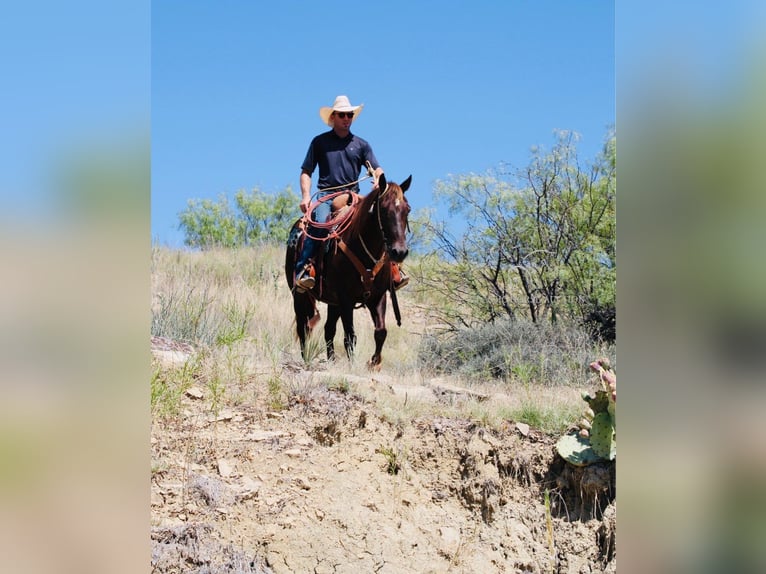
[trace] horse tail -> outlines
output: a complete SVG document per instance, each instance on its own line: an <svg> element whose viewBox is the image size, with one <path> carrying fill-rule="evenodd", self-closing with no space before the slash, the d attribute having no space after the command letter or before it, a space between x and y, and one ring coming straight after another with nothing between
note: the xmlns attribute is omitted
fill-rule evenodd
<svg viewBox="0 0 766 574"><path fill-rule="evenodd" d="M321 318L320 313L315 304L314 305L314 315L308 319L308 332L310 333L319 322Z"/></svg>
<svg viewBox="0 0 766 574"><path fill-rule="evenodd" d="M310 336L314 328L318 324L321 319L321 315L316 305L316 301L313 304L313 315L308 318L306 326L306 337ZM297 313L294 318L292 323L294 335L294 340L299 340L300 338L297 328L297 318L298 320Z"/></svg>

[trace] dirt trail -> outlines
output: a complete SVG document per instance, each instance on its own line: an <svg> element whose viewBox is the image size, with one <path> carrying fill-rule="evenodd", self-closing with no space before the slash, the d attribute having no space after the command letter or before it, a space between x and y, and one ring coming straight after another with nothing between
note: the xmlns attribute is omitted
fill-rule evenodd
<svg viewBox="0 0 766 574"><path fill-rule="evenodd" d="M320 384L291 397L288 407L275 412L258 403L227 407L213 416L204 397L185 396L182 415L164 423L155 422L152 432L152 572L248 573L386 573L615 572L614 466L593 466L584 471L570 467L553 454L555 438L510 423L495 433L470 421L432 418L397 427L383 418L374 402L365 402L349 388L330 389ZM550 489L551 512L546 515L545 489Z"/></svg>

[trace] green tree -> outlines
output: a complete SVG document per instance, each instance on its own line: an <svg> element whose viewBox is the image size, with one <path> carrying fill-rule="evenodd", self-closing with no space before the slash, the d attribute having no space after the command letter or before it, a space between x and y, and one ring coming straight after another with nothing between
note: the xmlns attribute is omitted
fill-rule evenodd
<svg viewBox="0 0 766 574"><path fill-rule="evenodd" d="M184 243L188 246L204 249L215 247L223 247L227 248L248 246L264 241L285 242L291 225L299 215L299 198L289 186L277 194L268 194L256 188L249 192L241 190L234 195L234 209L225 194L221 194L217 201L193 199L189 201L186 209L179 214L180 227L185 233Z"/></svg>
<svg viewBox="0 0 766 574"><path fill-rule="evenodd" d="M190 199L185 210L179 213L180 227L185 233L184 241L185 245L204 249L214 247L223 247L230 248L238 245L238 228L237 219L225 195L221 194L217 201L206 199Z"/></svg>
<svg viewBox="0 0 766 574"><path fill-rule="evenodd" d="M298 207L300 199L289 186L275 195L266 194L256 188L249 193L241 190L235 194L235 201L239 214L239 231L242 244L249 245L266 240L281 242L286 241L291 226L300 214Z"/></svg>
<svg viewBox="0 0 766 574"><path fill-rule="evenodd" d="M436 220L432 213L418 221L428 232L431 250L425 259L434 272L423 276L424 287L443 293L442 319L450 328L473 327L503 318L527 317L534 322L567 319L587 320L595 312L613 313L615 294L615 134L609 132L602 152L589 167L581 167L577 154L575 133L559 132L552 150L534 149L528 167L515 172L497 170L483 175L461 175L437 184L435 192L437 201L446 201L450 214L465 222L467 229L461 236L453 236L447 222Z"/></svg>

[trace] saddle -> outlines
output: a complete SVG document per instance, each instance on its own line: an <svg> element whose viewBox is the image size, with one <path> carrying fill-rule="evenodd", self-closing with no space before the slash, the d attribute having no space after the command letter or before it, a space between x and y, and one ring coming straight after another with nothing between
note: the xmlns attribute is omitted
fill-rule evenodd
<svg viewBox="0 0 766 574"><path fill-rule="evenodd" d="M331 203L331 212L330 219L333 220L343 216L353 203L353 192L346 192L334 198Z"/></svg>

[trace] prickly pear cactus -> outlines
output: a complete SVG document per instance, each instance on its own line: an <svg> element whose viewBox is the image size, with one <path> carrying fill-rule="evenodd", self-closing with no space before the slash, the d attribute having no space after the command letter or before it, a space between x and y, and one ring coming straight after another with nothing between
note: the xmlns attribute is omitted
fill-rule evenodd
<svg viewBox="0 0 766 574"><path fill-rule="evenodd" d="M568 434L561 437L557 443L557 449L560 455L573 465L582 466L601 460L614 460L616 456L616 375L606 359L600 359L590 364L590 368L598 374L602 389L597 391L594 396L583 394L582 398L588 405L584 412L584 416L578 424L580 430L575 434Z"/></svg>
<svg viewBox="0 0 766 574"><path fill-rule="evenodd" d="M565 460L576 466L584 466L603 460L593 449L588 439L578 434L566 434L560 438L556 445L559 453Z"/></svg>
<svg viewBox="0 0 766 574"><path fill-rule="evenodd" d="M616 445L614 429L611 417L608 412L601 412L595 415L590 432L590 444L595 453L601 458L609 460L613 460L616 455Z"/></svg>

